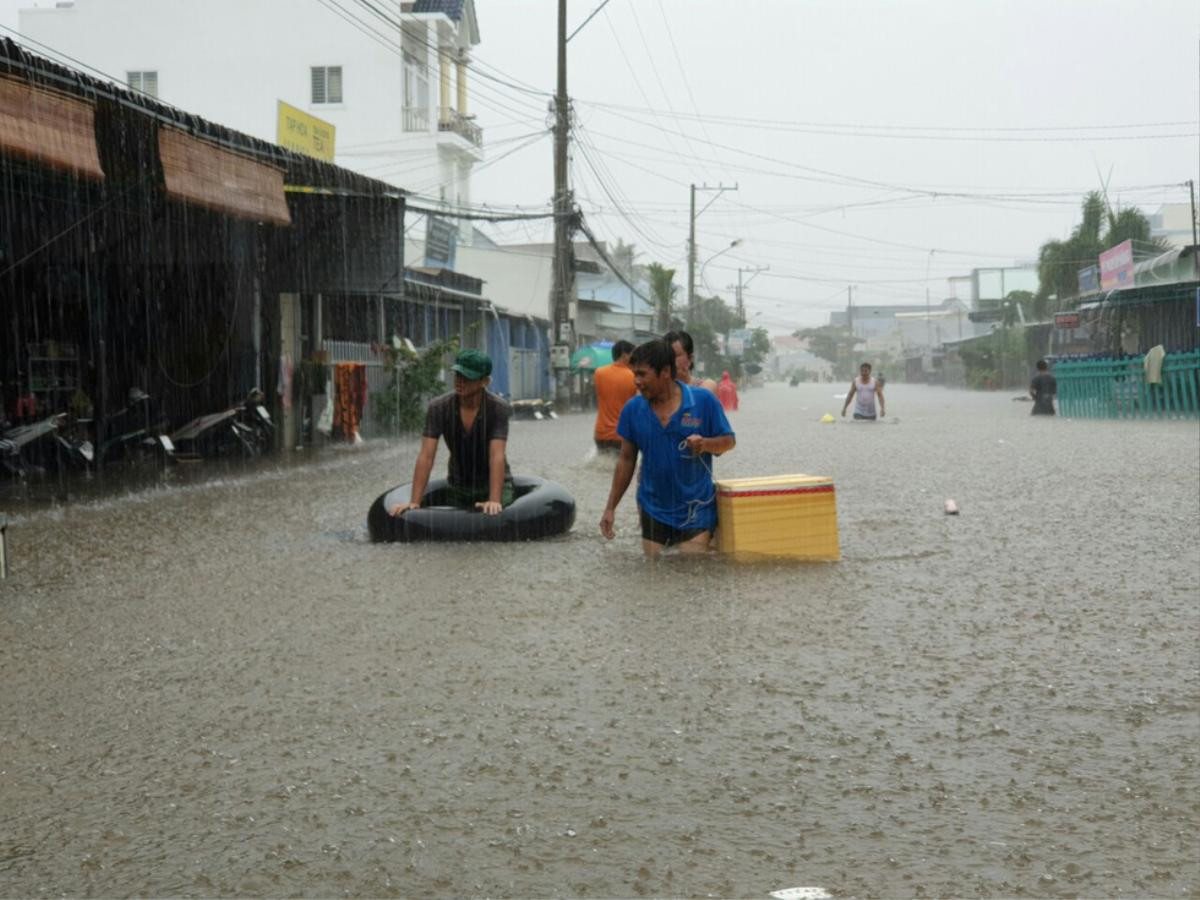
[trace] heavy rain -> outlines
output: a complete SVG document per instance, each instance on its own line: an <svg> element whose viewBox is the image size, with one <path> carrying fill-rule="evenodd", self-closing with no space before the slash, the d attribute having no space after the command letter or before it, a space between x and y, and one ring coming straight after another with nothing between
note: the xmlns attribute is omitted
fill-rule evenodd
<svg viewBox="0 0 1200 900"><path fill-rule="evenodd" d="M975 109L927 105L936 67L893 47L900 35L964 61L990 30L1014 37L1018 6L970 20L931 0L919 30L883 3L854 3L860 15L766 3L745 22L716 2L604 0L529 8L512 0L265 0L255 5L0 1L0 896L934 897L1188 897L1200 894L1200 269L1194 192L1200 148L1196 105L1144 95L1144 109L1111 109L1137 87L1092 70L1088 89L1058 73L1072 116L1021 84L1022 108L1001 84L1009 62L955 75ZM1157 48L1183 99L1197 99L1197 46L1163 31L1173 17L1200 28L1195 9L1163 0L1124 34L1131 53ZM810 101L777 84L780 48L803 47L812 70L865 30L855 74ZM1095 17L1055 1L1028 53L1103 32Z"/></svg>

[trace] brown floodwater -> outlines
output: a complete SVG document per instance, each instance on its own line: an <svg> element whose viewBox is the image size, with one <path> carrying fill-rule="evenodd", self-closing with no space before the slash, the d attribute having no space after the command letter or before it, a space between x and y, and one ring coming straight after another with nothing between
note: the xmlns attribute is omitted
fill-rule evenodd
<svg viewBox="0 0 1200 900"><path fill-rule="evenodd" d="M173 474L165 486L83 494L67 505L7 494L12 577L0 583L0 896L761 896L782 888L817 885L836 897L1196 897L1200 892L1200 427L1196 422L1104 422L1035 419L1012 397L891 384L888 424L818 423L841 406L835 385L772 386L744 393L736 449L716 463L718 477L807 472L835 478L843 557L839 564L737 564L719 556L642 561L632 489L618 512L618 539L607 543L598 532L612 465L592 455L589 416L514 423L508 450L513 470L559 480L578 498L577 524L565 538L519 545L370 545L365 510L382 490L409 479L417 443L404 441L325 450L301 464ZM943 515L949 497L962 515Z"/></svg>

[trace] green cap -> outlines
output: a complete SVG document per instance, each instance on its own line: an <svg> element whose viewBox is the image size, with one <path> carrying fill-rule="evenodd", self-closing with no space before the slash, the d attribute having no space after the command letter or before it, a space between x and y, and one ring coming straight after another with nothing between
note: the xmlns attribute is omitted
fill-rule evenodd
<svg viewBox="0 0 1200 900"><path fill-rule="evenodd" d="M468 380L480 380L490 375L492 371L492 360L486 353L477 349L465 349L458 354L452 369Z"/></svg>

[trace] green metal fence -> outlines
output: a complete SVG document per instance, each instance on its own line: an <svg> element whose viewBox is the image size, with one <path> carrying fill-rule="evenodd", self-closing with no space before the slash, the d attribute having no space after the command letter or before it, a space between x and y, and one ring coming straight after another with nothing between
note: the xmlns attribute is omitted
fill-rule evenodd
<svg viewBox="0 0 1200 900"><path fill-rule="evenodd" d="M1200 350L1164 356L1160 384L1146 384L1144 356L1135 357L1058 361L1053 371L1058 386L1059 413L1066 416L1085 418L1153 418L1200 417Z"/></svg>

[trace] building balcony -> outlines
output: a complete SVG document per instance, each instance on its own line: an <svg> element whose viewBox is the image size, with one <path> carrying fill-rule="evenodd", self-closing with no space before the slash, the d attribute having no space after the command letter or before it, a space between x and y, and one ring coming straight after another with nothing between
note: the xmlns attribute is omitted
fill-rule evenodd
<svg viewBox="0 0 1200 900"><path fill-rule="evenodd" d="M430 111L428 107L403 107L402 114L403 131L408 132L428 132L430 128Z"/></svg>
<svg viewBox="0 0 1200 900"><path fill-rule="evenodd" d="M470 116L464 116L453 108L439 108L438 131L454 133L463 138L476 147L482 147L482 128L474 123L474 118Z"/></svg>

